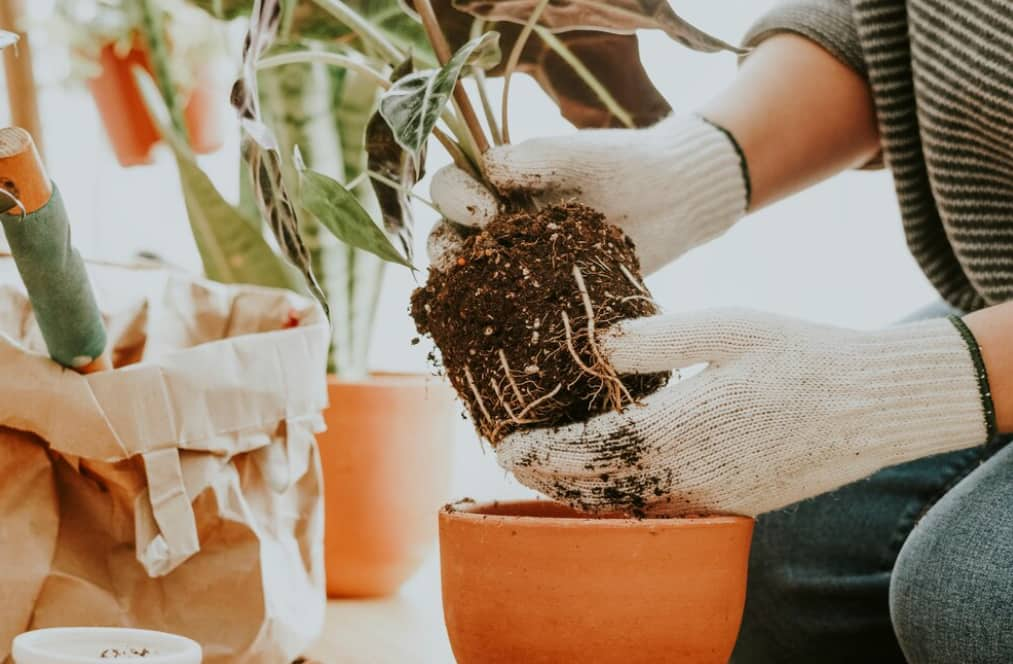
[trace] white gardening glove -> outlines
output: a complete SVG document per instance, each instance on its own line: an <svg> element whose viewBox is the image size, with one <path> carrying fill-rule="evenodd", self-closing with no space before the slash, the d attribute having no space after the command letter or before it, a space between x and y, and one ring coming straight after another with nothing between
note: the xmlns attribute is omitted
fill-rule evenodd
<svg viewBox="0 0 1013 664"><path fill-rule="evenodd" d="M708 362L700 373L663 389L622 413L601 415L584 424L514 433L496 447L499 462L523 484L580 509L592 511L624 510L642 514L721 513L757 515L853 482L887 466L938 453L984 444L995 430L987 382L974 339L960 320L941 319L868 333L834 328L743 310L726 310L638 319L602 334L602 346L620 373L651 373Z"/></svg>
<svg viewBox="0 0 1013 664"><path fill-rule="evenodd" d="M533 191L543 204L574 199L602 212L611 223L621 226L636 244L644 274L650 274L687 251L725 232L746 213L749 183L738 148L727 133L695 115L670 118L649 129L615 130L584 130L565 137L536 139L516 145L494 148L485 154L487 175L494 186L506 191L520 187ZM466 173L451 165L435 174L431 184L431 198L446 218L465 226L483 226L499 212L499 204L491 194ZM454 233L447 225L439 225L430 239L430 259L439 267L454 248Z"/></svg>

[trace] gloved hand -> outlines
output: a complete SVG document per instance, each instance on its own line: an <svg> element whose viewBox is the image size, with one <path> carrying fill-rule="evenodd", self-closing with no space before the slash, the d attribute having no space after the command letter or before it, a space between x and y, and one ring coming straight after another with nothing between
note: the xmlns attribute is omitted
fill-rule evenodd
<svg viewBox="0 0 1013 664"><path fill-rule="evenodd" d="M578 508L593 511L624 510L647 514L713 513L760 514L860 479L882 468L913 459L985 443L995 430L986 376L972 335L959 319L939 319L870 333L839 329L743 310L721 310L632 320L602 334L600 344L620 373L649 373L708 363L700 373L664 388L623 412L601 415L586 423L555 429L530 430L508 436L495 448L499 463L525 485Z"/></svg>
<svg viewBox="0 0 1013 664"><path fill-rule="evenodd" d="M636 245L645 276L687 251L725 232L746 213L748 184L738 148L724 132L697 116L672 117L649 129L617 130L585 130L566 137L537 139L516 145L495 148L486 153L487 174L493 185L503 190L526 188L544 203L575 199L603 213L610 222L623 228ZM446 218L465 226L483 226L499 212L499 203L489 192L464 172L451 165L434 174L430 196ZM429 245L430 259L439 267L455 245L454 229L441 223L433 232Z"/></svg>

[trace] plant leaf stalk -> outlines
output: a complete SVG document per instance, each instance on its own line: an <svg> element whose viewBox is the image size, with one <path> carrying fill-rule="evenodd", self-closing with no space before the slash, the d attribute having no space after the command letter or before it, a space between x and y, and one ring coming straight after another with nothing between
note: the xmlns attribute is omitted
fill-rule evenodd
<svg viewBox="0 0 1013 664"><path fill-rule="evenodd" d="M258 61L257 66L258 70L262 70L290 64L319 63L352 70L365 76L384 89L389 89L391 85L390 81L374 69L363 63L353 58L339 54L321 51L305 52L296 51L265 57Z"/></svg>
<svg viewBox="0 0 1013 664"><path fill-rule="evenodd" d="M372 46L378 51L378 55L392 65L396 65L405 59L405 55L393 44L373 25L346 4L340 0L312 0L320 7L336 18L358 35L363 41Z"/></svg>
<svg viewBox="0 0 1013 664"><path fill-rule="evenodd" d="M519 62L520 58L534 28L551 0L540 0L533 11L514 45L505 68L504 75L501 115L502 138L505 143L510 144L509 119L509 105L510 87L512 76Z"/></svg>
<svg viewBox="0 0 1013 664"><path fill-rule="evenodd" d="M498 146L503 144L502 136L487 90L485 71L479 67L472 67L472 73L475 79L476 85L487 124L494 144ZM485 21L477 17L472 26L471 33L471 39L475 39L481 35L485 28Z"/></svg>

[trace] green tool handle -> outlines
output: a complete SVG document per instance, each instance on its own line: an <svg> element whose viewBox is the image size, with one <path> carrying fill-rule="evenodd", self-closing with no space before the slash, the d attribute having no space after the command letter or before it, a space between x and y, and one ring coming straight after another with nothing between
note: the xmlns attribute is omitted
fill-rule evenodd
<svg viewBox="0 0 1013 664"><path fill-rule="evenodd" d="M58 190L54 184L51 199L39 209L22 216L17 207L0 214L0 220L19 273L27 290L39 326L52 358L62 365L79 371L106 368L102 360L107 343L106 333L82 258L72 245L68 217Z"/></svg>

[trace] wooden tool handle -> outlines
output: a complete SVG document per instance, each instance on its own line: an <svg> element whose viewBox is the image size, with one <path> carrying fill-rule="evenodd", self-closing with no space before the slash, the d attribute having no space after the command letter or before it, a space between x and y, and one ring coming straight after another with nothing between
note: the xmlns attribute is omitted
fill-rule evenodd
<svg viewBox="0 0 1013 664"><path fill-rule="evenodd" d="M34 72L30 37L24 29L27 0L0 0L0 28L16 33L19 38L17 47L4 50L3 56L10 110L10 118L13 125L26 128L34 138L39 153L44 154L42 142L42 130Z"/></svg>
<svg viewBox="0 0 1013 664"><path fill-rule="evenodd" d="M52 198L53 188L31 135L23 129L16 127L0 128L0 188L16 198L24 205L26 214L34 212L43 207Z"/></svg>
<svg viewBox="0 0 1013 664"><path fill-rule="evenodd" d="M20 202L24 209L10 208L0 196L0 221L34 309L35 315L52 357L62 364L82 373L89 373L111 368L104 329L83 261L71 244L69 223L61 200L46 172L30 134L22 128L0 128L0 187Z"/></svg>

